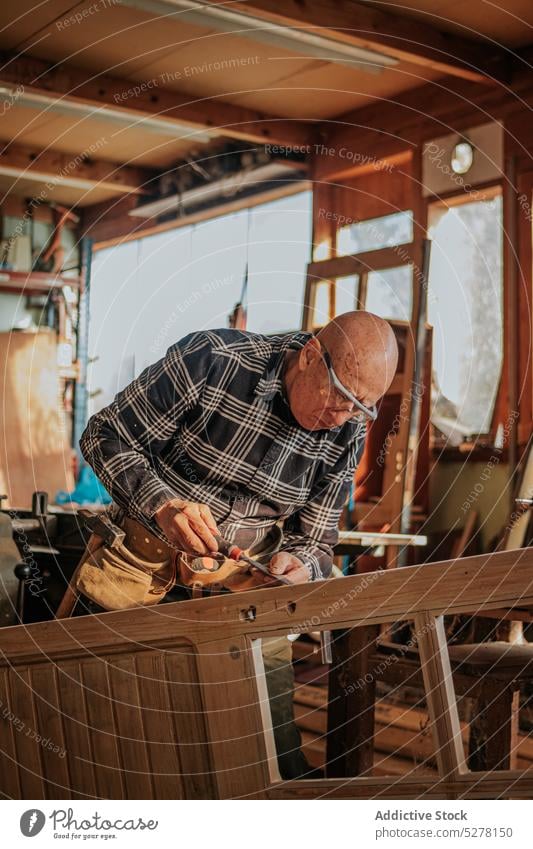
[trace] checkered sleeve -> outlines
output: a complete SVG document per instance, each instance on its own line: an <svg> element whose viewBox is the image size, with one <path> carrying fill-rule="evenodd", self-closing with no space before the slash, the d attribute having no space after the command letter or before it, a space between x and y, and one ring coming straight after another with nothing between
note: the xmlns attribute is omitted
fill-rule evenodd
<svg viewBox="0 0 533 849"><path fill-rule="evenodd" d="M175 438L183 418L200 397L209 367L211 356L211 346L208 334L194 333L185 337L169 349L164 358L145 369L136 379L117 395L110 405L91 417L79 443L82 454L110 493L114 501L133 518L146 523L165 502L175 497L175 493L159 478L156 470L158 457L169 441Z"/></svg>
<svg viewBox="0 0 533 849"><path fill-rule="evenodd" d="M312 581L330 577L332 571L333 547L338 541L338 526L342 510L346 502L355 471L363 451L366 431L364 424L357 432L335 465L314 484L308 502L285 521L283 551L287 551L300 559L309 569Z"/></svg>

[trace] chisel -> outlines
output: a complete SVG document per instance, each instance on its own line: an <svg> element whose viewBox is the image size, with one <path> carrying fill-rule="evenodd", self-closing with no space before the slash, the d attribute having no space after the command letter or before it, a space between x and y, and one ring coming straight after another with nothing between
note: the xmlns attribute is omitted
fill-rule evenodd
<svg viewBox="0 0 533 849"><path fill-rule="evenodd" d="M219 536L215 536L219 552L232 560L244 562L260 571L267 576L284 584L292 586L292 582L281 575L275 575L271 573L267 566L249 557L236 545Z"/></svg>

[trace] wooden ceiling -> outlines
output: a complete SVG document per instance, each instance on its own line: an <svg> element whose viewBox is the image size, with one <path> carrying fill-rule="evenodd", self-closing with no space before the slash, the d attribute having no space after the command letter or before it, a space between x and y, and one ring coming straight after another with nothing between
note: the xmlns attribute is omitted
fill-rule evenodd
<svg viewBox="0 0 533 849"><path fill-rule="evenodd" d="M386 0L383 2L370 2L369 5L379 9L397 13L409 18L417 19L442 30L475 40L485 41L489 39L504 47L518 48L531 44L533 40L533 3L528 0Z"/></svg>
<svg viewBox="0 0 533 849"><path fill-rule="evenodd" d="M61 154L59 177L54 183L54 198L68 204L89 205L133 191L142 193L153 176L187 157L205 156L229 139L240 139L255 145L267 142L302 144L316 137L318 126L379 98L389 98L448 74L492 83L505 77L509 50L532 44L533 4L530 0L468 0L391 0L381 3L317 0L307 4L294 0L216 0L212 4L253 18L221 27L216 18L188 19L179 0L54 0L3 0L0 10L0 143L1 198L8 193L24 196L41 185L54 165L53 154ZM368 49L392 58L395 63L373 74L348 57L318 55L301 38L310 35L326 37L334 53L336 45ZM292 40L272 40L272 26L281 24Z"/></svg>

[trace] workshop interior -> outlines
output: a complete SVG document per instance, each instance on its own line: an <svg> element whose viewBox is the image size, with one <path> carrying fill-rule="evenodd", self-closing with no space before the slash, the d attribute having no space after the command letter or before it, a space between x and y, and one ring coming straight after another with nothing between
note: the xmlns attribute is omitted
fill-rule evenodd
<svg viewBox="0 0 533 849"><path fill-rule="evenodd" d="M529 0L405 1L187 0L3 0L0 10L0 579L0 795L6 799L533 799L533 309L533 7ZM260 508L270 520L269 535L252 545L209 525L218 545L212 559L183 547L153 524L160 498L142 526L149 486L130 475L132 500L116 498L112 481L133 453L154 480L174 458L195 456L202 421L215 445L201 448L211 472L232 480L264 421L248 425L243 375L252 360L294 338L282 377L267 371L264 380L294 412L295 376L309 350L326 373L317 341L344 315L384 319L398 360L385 391L368 403L352 386L354 400L333 355L326 363L328 377L365 426L355 462L346 467L327 575L311 564L303 582L272 566L285 543L299 553L291 510L277 512L276 458L256 465L264 490L253 497L236 489L228 503L247 529ZM196 379L170 377L168 408L139 435L146 409L164 405L148 389L191 333L190 351L213 339L213 354ZM93 583L112 573L135 531L143 537L117 581L139 581L113 598ZM153 453L164 440L181 391L191 420L164 461ZM321 430L313 462L332 474L335 433ZM149 539L161 557L180 558L180 581L147 555ZM238 396L233 405L211 375L230 368ZM300 446L292 423L276 433L280 454ZM305 513L306 476L289 481L295 504ZM117 453L104 459L98 439L115 426ZM195 503L197 477L182 461L192 491L168 495ZM215 424L226 413L238 433L239 448ZM230 459L216 461L219 438ZM219 502L206 500L216 522Z"/></svg>

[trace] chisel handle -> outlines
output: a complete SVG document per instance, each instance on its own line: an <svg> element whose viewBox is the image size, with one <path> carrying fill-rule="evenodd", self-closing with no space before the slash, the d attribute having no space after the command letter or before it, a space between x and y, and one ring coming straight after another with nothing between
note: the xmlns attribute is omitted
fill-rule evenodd
<svg viewBox="0 0 533 849"><path fill-rule="evenodd" d="M264 574L281 583L287 585L293 585L290 581L282 575L273 575L265 565L247 556L241 548L219 536L214 535L218 547L218 551L229 558L236 561L244 561Z"/></svg>

